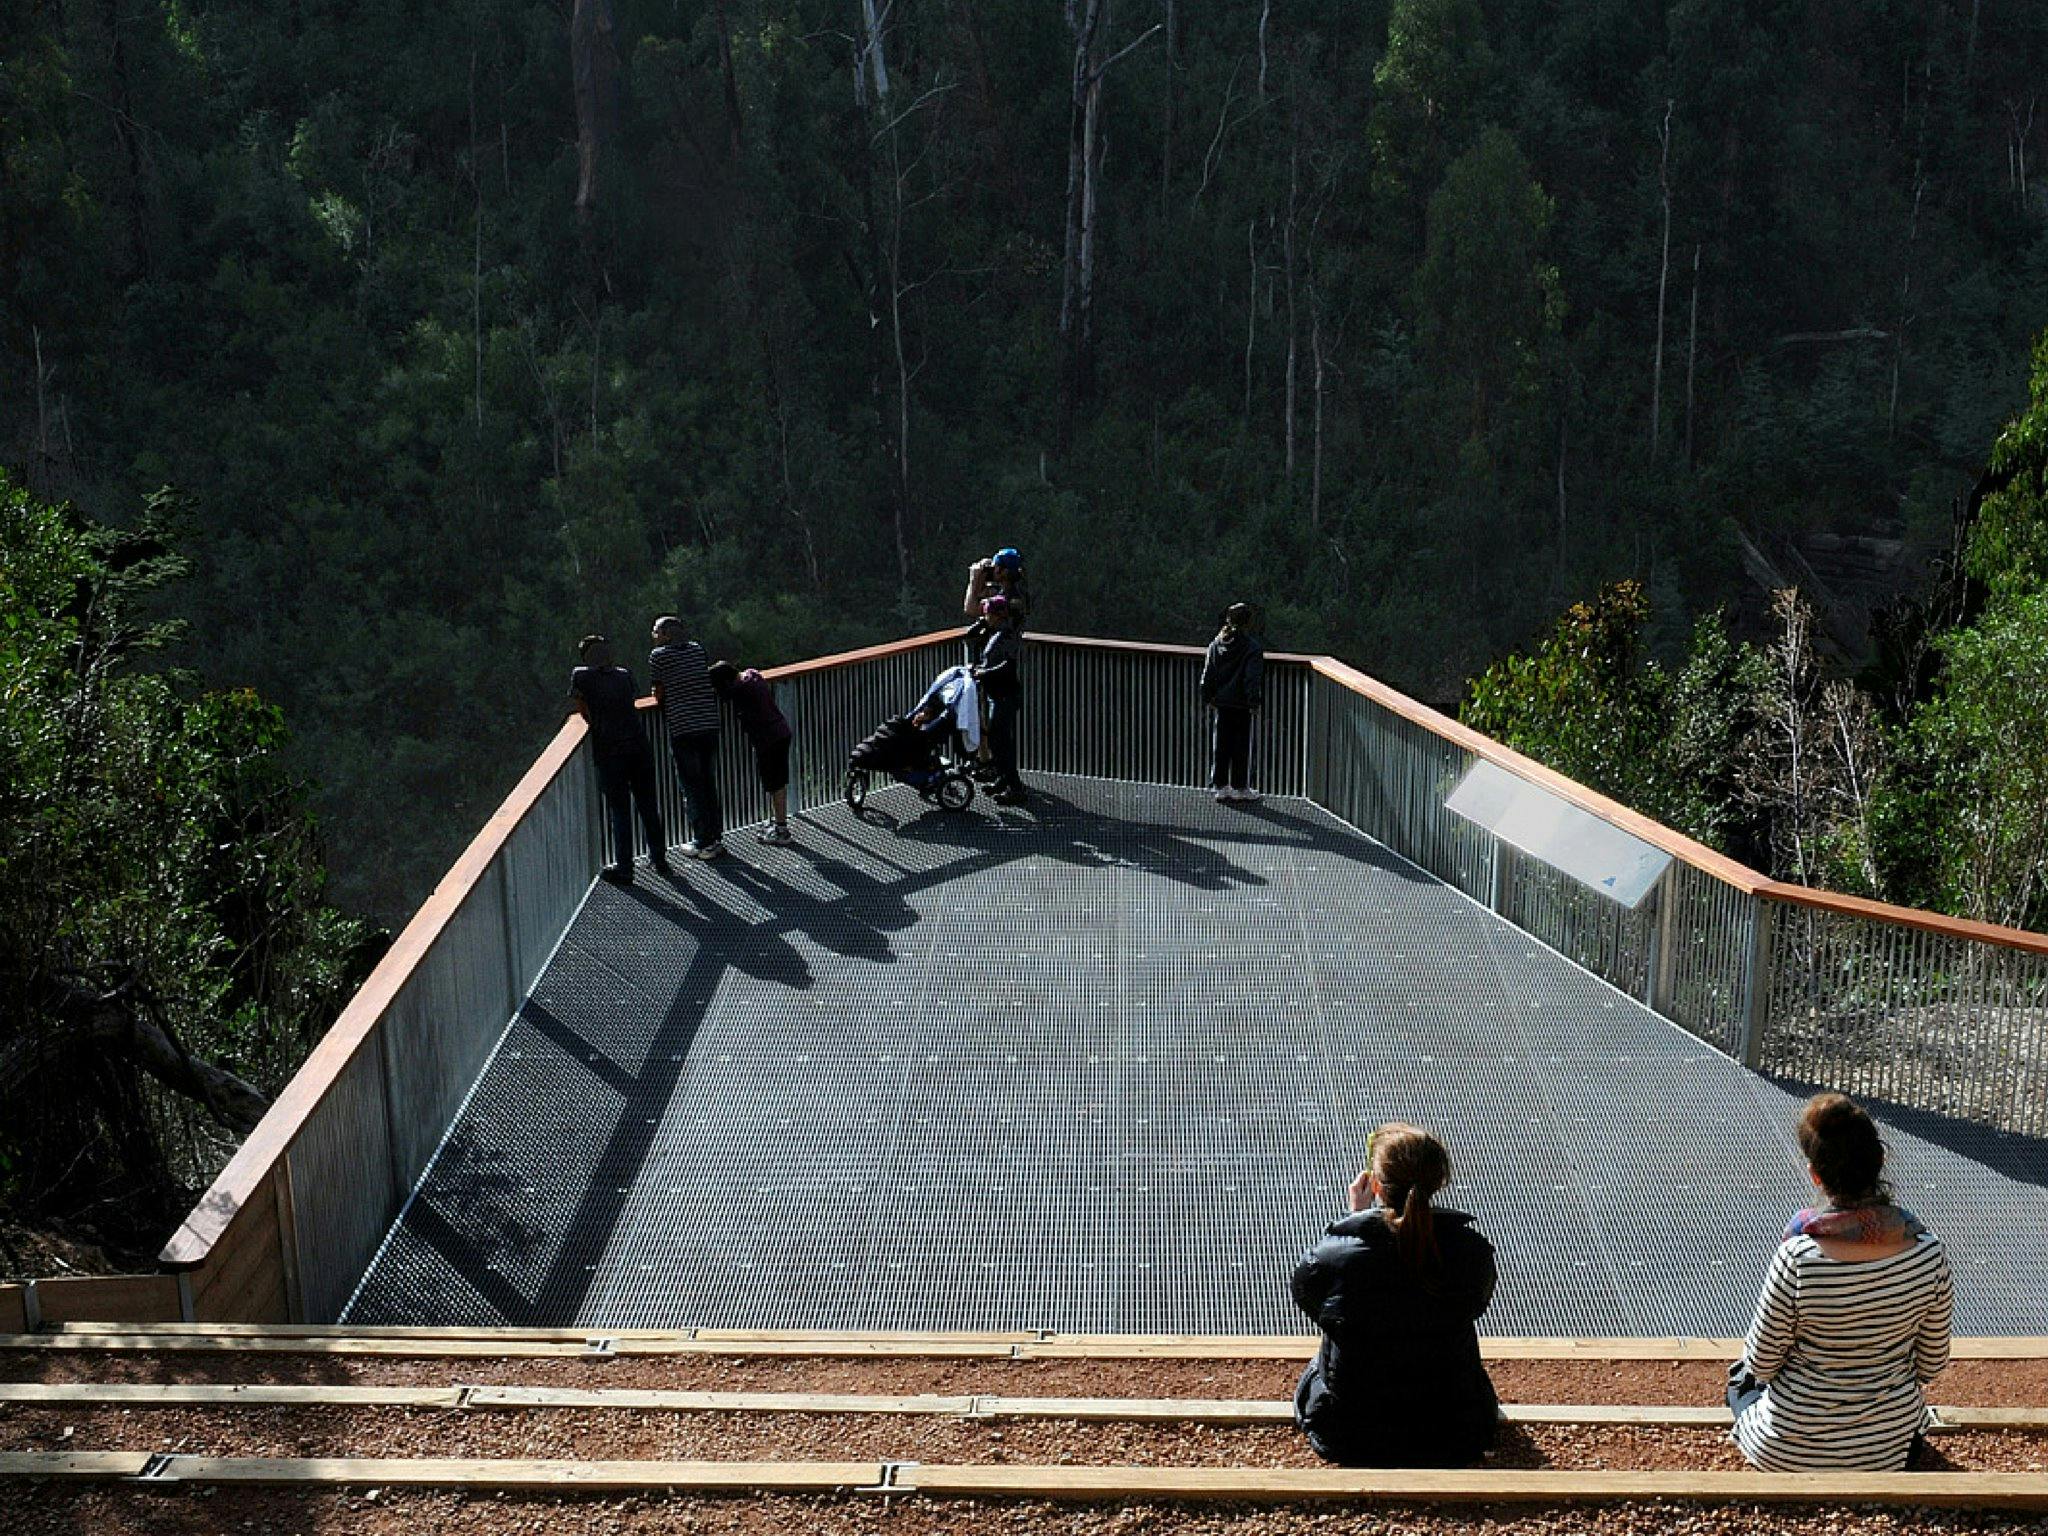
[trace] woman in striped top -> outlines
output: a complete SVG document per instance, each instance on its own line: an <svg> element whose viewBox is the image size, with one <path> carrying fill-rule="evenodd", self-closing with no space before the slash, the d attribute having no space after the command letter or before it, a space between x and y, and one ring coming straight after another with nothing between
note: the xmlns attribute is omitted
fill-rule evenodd
<svg viewBox="0 0 2048 1536"><path fill-rule="evenodd" d="M1735 1412L1734 1438L1750 1463L1769 1472L1827 1469L1894 1470L1907 1466L1927 1416L1922 1389L1949 1361L1953 1285L1941 1241L1895 1203L1882 1176L1884 1148L1870 1115L1841 1094L1826 1093L1809 1100L1798 1125L1799 1144L1826 1205L1795 1216L1769 1266L1741 1361L1730 1369L1729 1405Z"/></svg>

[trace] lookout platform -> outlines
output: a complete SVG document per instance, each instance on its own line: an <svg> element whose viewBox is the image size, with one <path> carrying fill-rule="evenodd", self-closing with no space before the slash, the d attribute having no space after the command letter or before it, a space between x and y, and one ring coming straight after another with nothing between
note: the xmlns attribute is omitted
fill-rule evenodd
<svg viewBox="0 0 2048 1536"><path fill-rule="evenodd" d="M342 1312L346 1323L1268 1334L1301 1331L1286 1292L1293 1261L1338 1212L1373 1125L1404 1117L1438 1130L1457 1164L1450 1202L1474 1212L1501 1252L1502 1288L1482 1328L1490 1334L1730 1336L1745 1327L1763 1262L1787 1216L1811 1198L1790 1133L1801 1090L1755 1073L1304 797L1220 806L1199 791L1047 775L1027 812L942 812L900 788L874 794L864 818L829 802L800 817L794 848L735 841L735 856L622 888L593 885ZM2027 1174L2023 1138L1881 1105L1900 1196L1949 1242L1962 1333L2048 1334L2048 1251L2026 1237L2048 1229L2048 1166Z"/></svg>

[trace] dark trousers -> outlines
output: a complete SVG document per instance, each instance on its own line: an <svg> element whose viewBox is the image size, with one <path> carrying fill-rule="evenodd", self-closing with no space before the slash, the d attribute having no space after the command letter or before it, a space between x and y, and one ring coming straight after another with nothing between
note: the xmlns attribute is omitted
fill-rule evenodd
<svg viewBox="0 0 2048 1536"><path fill-rule="evenodd" d="M690 836L699 847L707 847L722 840L722 815L715 779L718 732L681 733L671 737L671 748L682 792Z"/></svg>
<svg viewBox="0 0 2048 1536"><path fill-rule="evenodd" d="M609 817L613 863L628 866L633 862L632 815L636 808L651 853L659 858L665 851L666 837L658 807L652 753L643 745L631 755L608 760L600 757L597 762L600 791Z"/></svg>
<svg viewBox="0 0 2048 1536"><path fill-rule="evenodd" d="M1021 696L990 697L987 739L996 773L995 788L999 791L1022 794L1023 786L1018 772L1016 731Z"/></svg>
<svg viewBox="0 0 2048 1536"><path fill-rule="evenodd" d="M1241 790L1249 788L1249 774L1253 711L1247 708L1216 706L1213 713L1211 789L1229 788Z"/></svg>

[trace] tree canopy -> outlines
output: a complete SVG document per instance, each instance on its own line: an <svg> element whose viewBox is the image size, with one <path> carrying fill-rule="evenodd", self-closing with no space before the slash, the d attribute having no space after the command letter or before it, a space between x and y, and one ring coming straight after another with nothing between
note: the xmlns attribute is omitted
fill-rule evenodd
<svg viewBox="0 0 2048 1536"><path fill-rule="evenodd" d="M1186 639L1238 597L1262 603L1278 644L1335 650L1435 700L1603 583L1632 578L1658 598L1661 658L1674 664L1693 614L1727 605L1739 632L1761 631L1742 541L1790 567L1788 540L1822 532L1903 546L1882 581L1910 583L2023 386L2026 345L2048 320L2048 265L2031 96L2048 58L2048 12L2025 6L1374 0L985 7L944 0L588 0L411 7L206 0L128 7L29 0L0 21L0 457L29 489L120 525L163 483L189 498L186 664L217 688L253 688L288 709L325 812L350 846L341 889L389 920L405 912L534 751L579 631L638 636L653 613L682 610L719 651L762 664L929 626L949 615L963 561L1005 542L1026 548L1046 627Z"/></svg>
<svg viewBox="0 0 2048 1536"><path fill-rule="evenodd" d="M172 633L149 616L149 599L185 569L170 543L173 510L159 497L131 531L114 532L35 499L0 475L0 1209L101 1212L92 1230L118 1250L153 1243L158 1223L252 1126L361 974L367 935L325 901L321 848L306 810L304 784L287 766L280 714L247 690L214 691L154 664Z"/></svg>

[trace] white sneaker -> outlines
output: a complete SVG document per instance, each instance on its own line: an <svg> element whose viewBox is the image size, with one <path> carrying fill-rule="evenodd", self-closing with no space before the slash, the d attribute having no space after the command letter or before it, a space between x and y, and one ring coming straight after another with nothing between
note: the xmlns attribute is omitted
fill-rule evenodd
<svg viewBox="0 0 2048 1536"><path fill-rule="evenodd" d="M692 838L683 842L674 850L681 857L694 859L701 857L701 846Z"/></svg>
<svg viewBox="0 0 2048 1536"><path fill-rule="evenodd" d="M1234 798L1240 802L1257 802L1263 798L1260 792L1248 788L1234 792Z"/></svg>
<svg viewBox="0 0 2048 1536"><path fill-rule="evenodd" d="M692 856L700 860L709 861L725 855L727 851L722 840L695 848Z"/></svg>
<svg viewBox="0 0 2048 1536"><path fill-rule="evenodd" d="M1211 791L1212 800L1220 803L1232 798L1231 792L1224 788L1218 788Z"/></svg>
<svg viewBox="0 0 2048 1536"><path fill-rule="evenodd" d="M794 843L794 839L787 825L782 823L772 823L758 833L758 841L763 844L774 846L786 846Z"/></svg>

